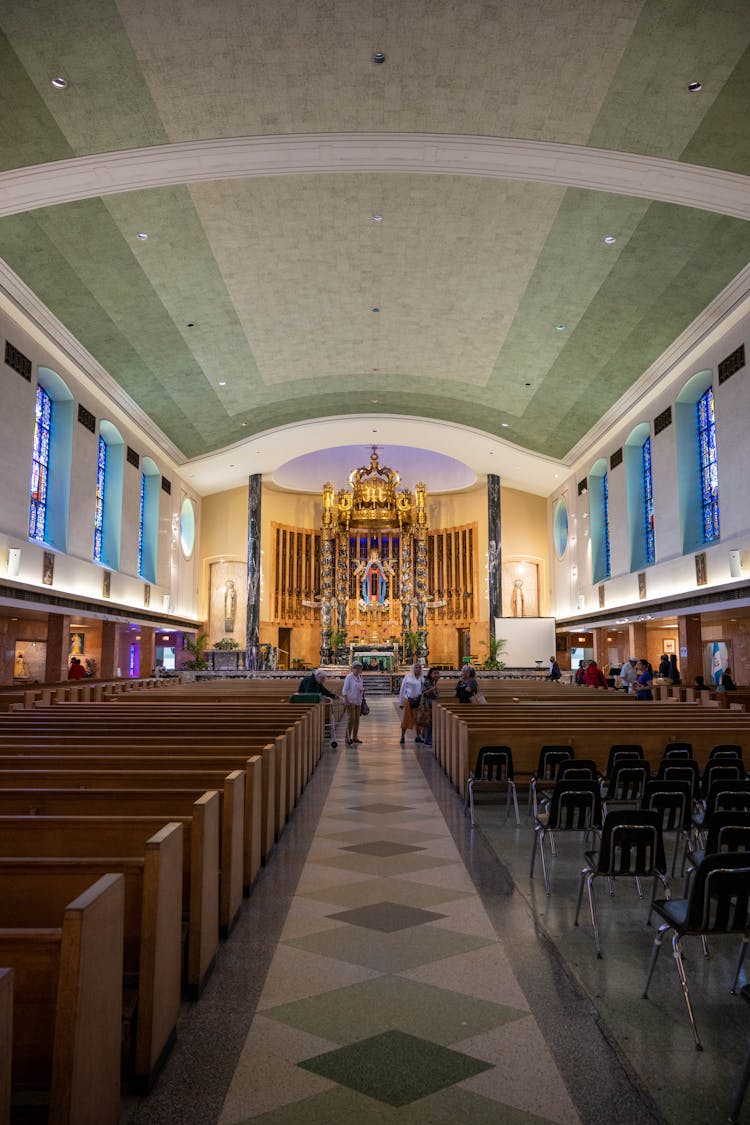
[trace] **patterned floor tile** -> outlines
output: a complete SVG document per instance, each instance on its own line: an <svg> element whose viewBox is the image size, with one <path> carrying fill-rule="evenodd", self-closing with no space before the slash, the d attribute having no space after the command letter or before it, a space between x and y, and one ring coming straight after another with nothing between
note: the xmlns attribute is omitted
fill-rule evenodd
<svg viewBox="0 0 750 1125"><path fill-rule="evenodd" d="M355 829L334 831L329 833L322 831L317 834L317 838L322 838L343 843L361 843L378 836L401 843L420 844L443 838L448 834L444 824L442 832L419 831L397 826L385 826L381 823L376 831L361 828Z"/></svg>
<svg viewBox="0 0 750 1125"><path fill-rule="evenodd" d="M479 997L527 1011L528 1004L501 946L495 943L477 950L441 960L401 973L408 979L432 984L450 991L455 991L463 995Z"/></svg>
<svg viewBox="0 0 750 1125"><path fill-rule="evenodd" d="M403 904L381 901L371 905L331 914L330 918L350 924L386 933L390 933L444 919L445 915Z"/></svg>
<svg viewBox="0 0 750 1125"><path fill-rule="evenodd" d="M340 850L357 854L375 856L381 858L388 858L398 855L404 855L415 852L423 852L425 847L409 844L397 843L393 841L381 840L343 846Z"/></svg>
<svg viewBox="0 0 750 1125"><path fill-rule="evenodd" d="M388 879L366 878L353 883L325 887L311 892L305 892L305 897L320 902L353 907L372 904L386 898L390 901L425 907L440 905L450 902L459 906L467 900L475 898L475 894L465 891L457 892L451 889L418 884L406 879Z"/></svg>
<svg viewBox="0 0 750 1125"><path fill-rule="evenodd" d="M402 874L410 875L414 873L446 866L459 867L457 862L414 852L410 854L401 854L389 857L382 857L350 852L319 860L318 866L387 877Z"/></svg>
<svg viewBox="0 0 750 1125"><path fill-rule="evenodd" d="M315 997L265 1010L266 1017L312 1033L338 1044L346 1044L396 1027L412 1035L448 1046L513 1022L527 1019L528 1012L478 998L468 997L399 977L387 975L346 988L341 988ZM476 1057L492 1062L485 1050Z"/></svg>
<svg viewBox="0 0 750 1125"><path fill-rule="evenodd" d="M376 802L365 805L357 805L349 806L349 811L356 812L363 812L373 814L383 814L408 812L415 811L409 806L379 802Z"/></svg>
<svg viewBox="0 0 750 1125"><path fill-rule="evenodd" d="M443 958L449 957L489 944L487 940L447 932L431 926L420 927L418 943L409 931L390 934L380 934L374 939L372 932L351 926L342 926L337 930L298 939L285 943L286 948L304 950L325 958L336 959L382 972L399 972Z"/></svg>
<svg viewBox="0 0 750 1125"><path fill-rule="evenodd" d="M301 947L293 948L296 940L290 943L280 942L267 976L258 1006L259 1010L322 993L346 984L353 984L377 975L377 971L360 962L336 960L305 950ZM351 933L357 932L352 928L339 926L339 931L344 929ZM298 940L315 940L313 938Z"/></svg>
<svg viewBox="0 0 750 1125"><path fill-rule="evenodd" d="M385 1103L396 1106L406 1105L433 1092L489 1069L489 1065L466 1055L399 1031L388 1031L381 1034L302 1062L300 1066Z"/></svg>

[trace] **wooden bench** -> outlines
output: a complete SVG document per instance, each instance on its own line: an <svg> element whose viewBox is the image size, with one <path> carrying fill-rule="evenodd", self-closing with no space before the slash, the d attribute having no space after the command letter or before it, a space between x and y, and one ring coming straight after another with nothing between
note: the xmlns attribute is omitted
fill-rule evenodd
<svg viewBox="0 0 750 1125"><path fill-rule="evenodd" d="M164 816L103 816L0 816L0 855L9 858L100 858L142 855L147 840L165 824ZM193 816L171 817L172 821L182 824L185 835L183 851L183 912L187 917L187 963L185 976L188 995L194 998L199 995L214 964L219 938L219 797L215 792L203 796L193 804Z"/></svg>
<svg viewBox="0 0 750 1125"><path fill-rule="evenodd" d="M9 1125L10 1121L11 1093L11 1078L13 1019L13 969L0 967L0 1125Z"/></svg>
<svg viewBox="0 0 750 1125"><path fill-rule="evenodd" d="M0 928L0 965L13 968L13 1035L12 1082L15 1099L22 1099L27 1092L49 1091L49 1125L118 1125L120 1118L120 1056L124 881L120 874L106 874L71 902L54 920L40 927Z"/></svg>
<svg viewBox="0 0 750 1125"><path fill-rule="evenodd" d="M123 960L120 968L126 1017L124 1059L141 1091L150 1088L173 1042L180 1004L182 956L182 908L183 828L178 822L166 825L146 841L141 855L97 858L0 858L0 888L5 915L26 926L42 927L66 901L106 872L120 873L124 880L124 927Z"/></svg>
<svg viewBox="0 0 750 1125"><path fill-rule="evenodd" d="M162 817L165 822L179 816L192 816L197 802L207 792L203 789L167 788L128 790L117 787L111 789L86 790L72 785L60 788L18 788L0 789L0 816L42 816L85 817L93 815L108 817L119 816L139 816ZM219 836L219 923L221 936L227 936L236 921L243 898L244 808L244 773L235 771L223 778L223 789L207 791L219 794L221 829Z"/></svg>

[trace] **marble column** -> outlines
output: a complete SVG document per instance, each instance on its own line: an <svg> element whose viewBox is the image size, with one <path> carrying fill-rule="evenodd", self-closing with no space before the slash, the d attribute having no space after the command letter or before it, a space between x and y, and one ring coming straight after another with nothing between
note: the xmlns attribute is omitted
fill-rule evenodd
<svg viewBox="0 0 750 1125"><path fill-rule="evenodd" d="M113 621L105 620L102 624L101 655L98 676L102 679L111 679L115 677L118 661L119 647L119 624Z"/></svg>
<svg viewBox="0 0 750 1125"><path fill-rule="evenodd" d="M69 656L71 616L65 615L51 614L48 615L45 681L52 683L63 681L67 679Z"/></svg>
<svg viewBox="0 0 750 1125"><path fill-rule="evenodd" d="M251 663L253 651L257 654L259 642L261 555L261 516L262 478L261 474L254 474L249 477L248 492L247 592L246 635L246 660Z"/></svg>
<svg viewBox="0 0 750 1125"><path fill-rule="evenodd" d="M140 631L139 668L138 675L143 678L151 675L155 666L156 652L156 631L154 627L150 626L141 626Z"/></svg>
<svg viewBox="0 0 750 1125"><path fill-rule="evenodd" d="M703 674L703 649L702 626L701 618L699 614L678 617L678 644L677 663L683 685L692 686L697 675ZM683 657L681 652L686 649L688 654Z"/></svg>
<svg viewBox="0 0 750 1125"><path fill-rule="evenodd" d="M489 621L490 637L495 637L495 619L502 615L501 558L501 504L500 477L495 474L487 474L488 516L488 576L489 598Z"/></svg>

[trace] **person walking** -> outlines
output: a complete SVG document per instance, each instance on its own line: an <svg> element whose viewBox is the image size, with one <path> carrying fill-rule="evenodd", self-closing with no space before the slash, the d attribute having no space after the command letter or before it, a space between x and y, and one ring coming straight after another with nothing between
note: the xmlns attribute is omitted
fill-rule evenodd
<svg viewBox="0 0 750 1125"><path fill-rule="evenodd" d="M354 661L351 667L351 671L345 678L342 690L342 697L346 706L347 726L346 744L349 746L362 743L358 736L358 732L362 701L364 696L364 684L362 676L362 662Z"/></svg>
<svg viewBox="0 0 750 1125"><path fill-rule="evenodd" d="M549 658L550 664L547 680L554 681L559 681L561 678L561 670L559 664L553 655Z"/></svg>
<svg viewBox="0 0 750 1125"><path fill-rule="evenodd" d="M636 684L636 699L653 701L653 693L652 689L653 677L652 667L648 660L642 659L638 661L636 668L638 673Z"/></svg>
<svg viewBox="0 0 750 1125"><path fill-rule="evenodd" d="M402 681L399 696L399 706L402 710L401 721L401 731L400 744L405 744L405 731L415 729L415 741L421 742L422 738L417 730L416 714L420 704L423 687L422 676L422 666L421 661L417 660L405 675Z"/></svg>
<svg viewBox="0 0 750 1125"><path fill-rule="evenodd" d="M433 704L438 698L438 682L441 674L437 668L429 669L424 685L422 696L421 705L417 713L418 729L418 734L425 745L432 746L432 720Z"/></svg>

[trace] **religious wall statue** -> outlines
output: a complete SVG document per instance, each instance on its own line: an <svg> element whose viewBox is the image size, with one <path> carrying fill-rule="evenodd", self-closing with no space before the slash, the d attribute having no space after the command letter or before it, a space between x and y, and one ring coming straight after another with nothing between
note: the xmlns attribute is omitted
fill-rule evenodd
<svg viewBox="0 0 750 1125"><path fill-rule="evenodd" d="M523 578L515 578L513 584L513 588L511 594L511 603L512 615L515 617L524 617L525 598Z"/></svg>
<svg viewBox="0 0 750 1125"><path fill-rule="evenodd" d="M237 598L237 594L234 580L226 580L224 592L224 632L228 635L234 631L236 614Z"/></svg>

